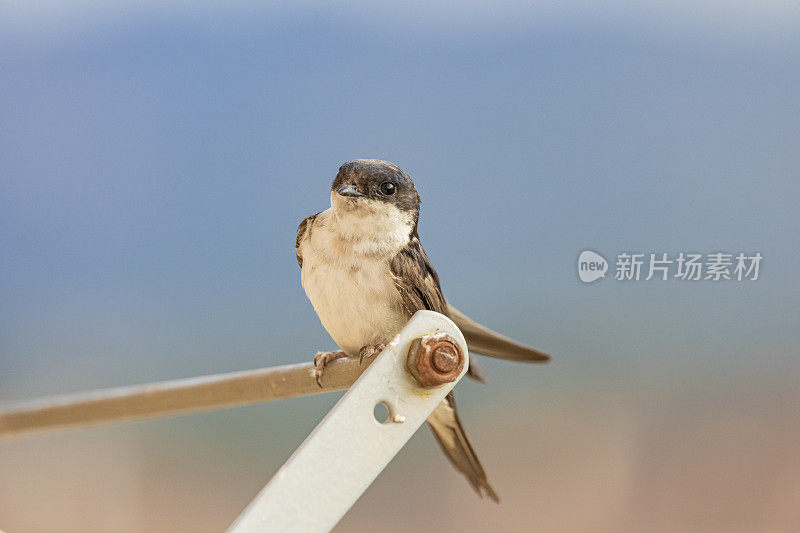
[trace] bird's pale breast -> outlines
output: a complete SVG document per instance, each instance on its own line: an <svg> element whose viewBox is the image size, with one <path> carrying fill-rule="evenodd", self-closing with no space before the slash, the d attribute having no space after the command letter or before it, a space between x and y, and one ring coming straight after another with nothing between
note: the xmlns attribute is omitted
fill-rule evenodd
<svg viewBox="0 0 800 533"><path fill-rule="evenodd" d="M362 346L388 342L395 336L409 318L402 306L402 301L393 280L389 267L390 256L382 254L360 254L350 248L358 248L358 243L353 244L339 235L336 226L330 218L330 210L318 215L308 236L301 245L303 261L301 276L303 287L323 325L336 343L351 357L356 357Z"/></svg>

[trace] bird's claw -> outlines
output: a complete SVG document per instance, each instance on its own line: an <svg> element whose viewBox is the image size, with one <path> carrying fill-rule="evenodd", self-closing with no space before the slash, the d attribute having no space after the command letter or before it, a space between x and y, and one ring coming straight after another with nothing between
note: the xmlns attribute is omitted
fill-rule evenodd
<svg viewBox="0 0 800 533"><path fill-rule="evenodd" d="M362 364L365 357L370 358L377 354L381 353L387 346L384 344L377 344L373 345L366 345L360 349L359 354L359 364Z"/></svg>
<svg viewBox="0 0 800 533"><path fill-rule="evenodd" d="M324 370L327 365L334 360L346 357L346 354L342 351L336 351L334 352L317 352L314 358L314 367L315 365L314 374L315 380L318 386L322 389L322 383L321 381Z"/></svg>

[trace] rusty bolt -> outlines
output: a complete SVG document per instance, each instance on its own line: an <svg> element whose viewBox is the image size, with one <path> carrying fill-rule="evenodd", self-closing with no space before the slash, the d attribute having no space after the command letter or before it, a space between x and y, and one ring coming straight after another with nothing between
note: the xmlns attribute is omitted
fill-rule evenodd
<svg viewBox="0 0 800 533"><path fill-rule="evenodd" d="M438 334L428 335L412 340L407 357L407 368L414 378L422 385L428 387L435 386L454 381L459 376L465 365L465 354L457 342L447 334L440 333Z"/></svg>

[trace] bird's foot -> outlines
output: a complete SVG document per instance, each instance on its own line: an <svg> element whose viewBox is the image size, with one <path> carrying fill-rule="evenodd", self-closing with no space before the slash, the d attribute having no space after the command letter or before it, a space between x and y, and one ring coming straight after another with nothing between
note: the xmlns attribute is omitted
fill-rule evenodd
<svg viewBox="0 0 800 533"><path fill-rule="evenodd" d="M315 367L314 371L314 375L316 382L321 389L322 386L321 379L325 368L329 363L337 359L343 358L348 356L342 351L334 351L332 352L317 352L314 358L314 363Z"/></svg>
<svg viewBox="0 0 800 533"><path fill-rule="evenodd" d="M386 347L386 345L381 343L381 344L370 345L366 345L361 348L359 352L359 364L363 364L362 363L365 357L370 358L377 354L381 353Z"/></svg>

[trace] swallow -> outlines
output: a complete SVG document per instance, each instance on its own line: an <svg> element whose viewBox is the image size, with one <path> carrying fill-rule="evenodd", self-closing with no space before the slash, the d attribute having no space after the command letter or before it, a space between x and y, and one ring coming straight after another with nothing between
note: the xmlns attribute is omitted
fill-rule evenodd
<svg viewBox="0 0 800 533"><path fill-rule="evenodd" d="M326 365L336 359L344 357L364 359L381 352L417 310L431 310L448 316L461 330L471 352L511 360L541 363L551 360L547 354L521 344L474 321L448 303L442 292L438 276L421 245L417 229L420 211L420 197L410 176L395 164L377 159L358 159L342 164L332 184L329 209L305 218L299 226L295 245L302 285L322 324L341 350L333 352L319 352L314 360L318 384ZM464 475L477 493L499 503L499 497L489 482L483 467L466 435L451 392L435 409L427 420L439 445L455 468ZM474 358L470 358L468 376L480 382L485 382L485 375Z"/></svg>

